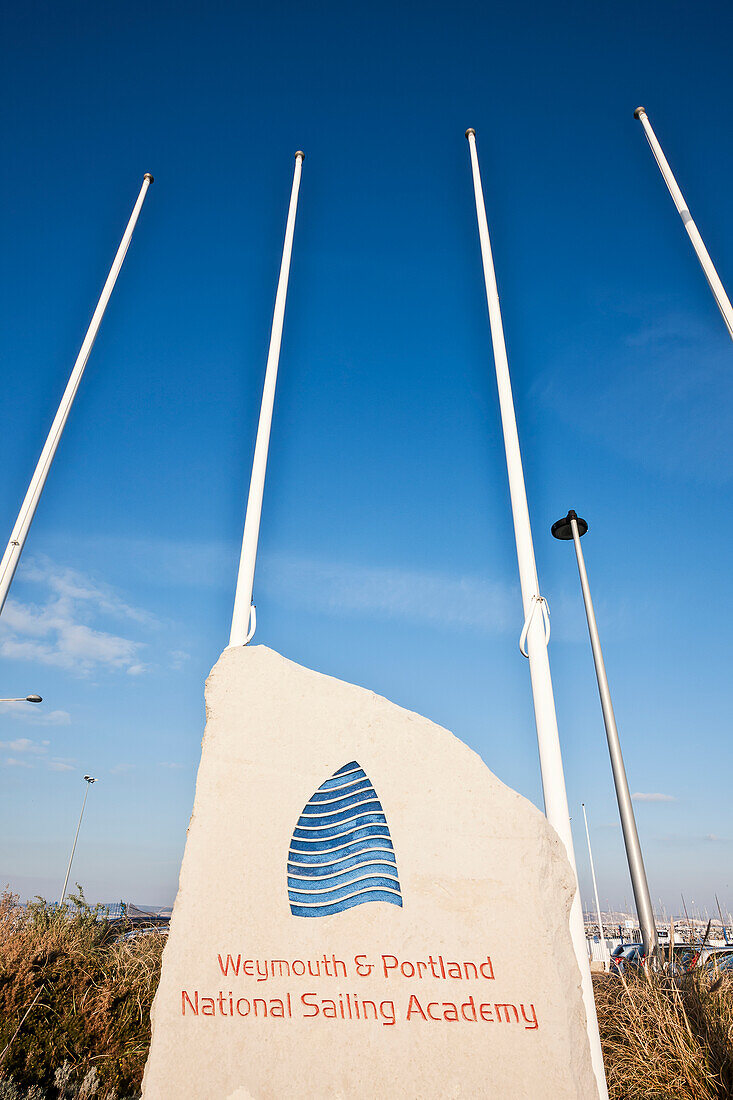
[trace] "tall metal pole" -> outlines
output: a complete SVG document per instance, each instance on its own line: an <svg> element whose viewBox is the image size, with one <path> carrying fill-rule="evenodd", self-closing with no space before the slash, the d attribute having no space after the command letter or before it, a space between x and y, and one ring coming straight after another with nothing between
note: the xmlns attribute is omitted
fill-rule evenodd
<svg viewBox="0 0 733 1100"><path fill-rule="evenodd" d="M16 521L0 565L0 614L4 606L20 557L57 448L104 314L126 254L144 201L153 176L147 172L137 199L74 366Z"/></svg>
<svg viewBox="0 0 733 1100"><path fill-rule="evenodd" d="M234 604L229 646L246 645L252 638L256 625L256 614L252 600L258 541L275 393L278 369L298 198L304 152L298 151L295 155L295 164L280 272L276 295L264 384L246 513L240 562Z"/></svg>
<svg viewBox="0 0 733 1100"><path fill-rule="evenodd" d="M582 804L583 812L588 849L591 873L595 897L597 918L599 930L599 935L602 951L604 969L607 971L609 967L610 958L603 927L599 898L593 859L586 811L584 802Z"/></svg>
<svg viewBox="0 0 733 1100"><path fill-rule="evenodd" d="M63 905L75 851L82 821L87 798L90 787L96 780L94 777L84 775L84 779L86 784L84 797L81 811L73 843L59 904L61 906Z"/></svg>
<svg viewBox="0 0 733 1100"><path fill-rule="evenodd" d="M599 636L580 539L589 527L572 509L565 518L553 525L553 536L568 541L567 527L574 543L605 727L625 846L636 907L646 958L653 961L657 956L659 944L652 903L618 734Z"/></svg>
<svg viewBox="0 0 733 1100"><path fill-rule="evenodd" d="M474 130L469 128L465 133L469 142L475 198L505 449L525 623L522 635L529 661L546 815L564 844L576 884L570 915L570 933L579 969L586 1013L589 1044L600 1100L606 1100L608 1094L591 979L567 798L548 655L547 613L544 598L540 595L504 334L487 222Z"/></svg>
<svg viewBox="0 0 733 1100"><path fill-rule="evenodd" d="M733 339L733 308L702 239L664 154L653 130L644 107L637 107L633 114L641 123L654 156L690 239L719 309L732 339Z"/></svg>

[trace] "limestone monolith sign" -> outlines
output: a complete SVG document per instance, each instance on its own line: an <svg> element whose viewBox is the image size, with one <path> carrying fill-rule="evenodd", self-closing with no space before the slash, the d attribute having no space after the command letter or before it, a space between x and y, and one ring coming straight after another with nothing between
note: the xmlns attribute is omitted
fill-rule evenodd
<svg viewBox="0 0 733 1100"><path fill-rule="evenodd" d="M574 882L561 842L538 810L495 778L475 753L444 729L366 690L302 668L262 646L226 649L207 684L207 721L194 805L159 988L153 1005L151 1049L143 1084L144 1100L281 1100L285 1098L510 1098L514 1100L585 1100L598 1096L588 1045L579 974L567 927Z"/></svg>

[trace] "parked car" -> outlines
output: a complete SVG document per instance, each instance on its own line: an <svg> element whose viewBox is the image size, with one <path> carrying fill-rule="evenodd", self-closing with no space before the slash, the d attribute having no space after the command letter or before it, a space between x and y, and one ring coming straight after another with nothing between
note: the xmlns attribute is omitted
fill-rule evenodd
<svg viewBox="0 0 733 1100"><path fill-rule="evenodd" d="M733 947L719 947L708 950L701 964L709 974L715 971L724 972L733 972Z"/></svg>
<svg viewBox="0 0 733 1100"><path fill-rule="evenodd" d="M700 961L702 952L700 944L673 944L672 949L672 962L671 969L673 973L678 974L686 973L694 969ZM661 953L662 962L669 964L669 945Z"/></svg>
<svg viewBox="0 0 733 1100"><path fill-rule="evenodd" d="M620 945L613 950L610 957L611 972L621 973L627 966L631 968L640 968L644 962L644 948L642 943L626 943Z"/></svg>

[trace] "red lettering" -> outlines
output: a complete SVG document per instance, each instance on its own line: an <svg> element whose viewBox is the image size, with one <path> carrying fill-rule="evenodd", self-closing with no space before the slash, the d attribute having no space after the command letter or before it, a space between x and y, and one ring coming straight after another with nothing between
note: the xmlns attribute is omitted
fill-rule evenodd
<svg viewBox="0 0 733 1100"><path fill-rule="evenodd" d="M334 969L334 976L339 977L339 967L341 967L343 971L343 977L347 977L347 971L345 963L341 960L337 960L334 955L332 958L332 962Z"/></svg>
<svg viewBox="0 0 733 1100"><path fill-rule="evenodd" d="M524 1019L526 1022L525 1027L527 1030L538 1029L538 1023L535 1010L533 1003L528 1006L531 1011L531 1020L526 1014L524 1005L520 1003L520 1008Z"/></svg>
<svg viewBox="0 0 733 1100"><path fill-rule="evenodd" d="M437 1021L440 1019L440 1016L434 1016L430 1010L434 1007L438 1008L438 1002L430 1002L427 1006L427 1013L430 1019Z"/></svg>
<svg viewBox="0 0 733 1100"><path fill-rule="evenodd" d="M230 966L235 976L238 976L241 962L241 954L238 955L235 962L231 954L227 954L226 959L226 963L223 962L221 954L219 954L218 959L221 971L224 976L228 976L230 968Z"/></svg>
<svg viewBox="0 0 733 1100"><path fill-rule="evenodd" d="M482 1003L479 1007L479 1011L482 1021L489 1022L494 1022L492 1008L489 1003Z"/></svg>
<svg viewBox="0 0 733 1100"><path fill-rule="evenodd" d="M397 968L398 964L398 961L396 957L392 955L381 955L384 973L385 978L389 976L389 970ZM387 960L393 960L389 965Z"/></svg>
<svg viewBox="0 0 733 1100"><path fill-rule="evenodd" d="M482 976L487 979L494 979L494 975L493 968L490 957L488 955L486 963L482 963L480 966L480 971ZM486 973L484 967L488 967L489 972Z"/></svg>
<svg viewBox="0 0 733 1100"><path fill-rule="evenodd" d="M182 989L182 1015L185 1015L186 1011L186 1002L187 1002L194 1015L198 1015L199 1009L198 1000L199 1002L199 996L197 991L194 992L195 1001L193 1002L186 991Z"/></svg>
<svg viewBox="0 0 733 1100"><path fill-rule="evenodd" d="M249 1000L245 998L239 998L236 1003L236 1007L237 1013L241 1016L245 1017L249 1014L251 1006ZM241 1005L245 1005L246 1009L242 1011Z"/></svg>
<svg viewBox="0 0 733 1100"><path fill-rule="evenodd" d="M406 1019L410 1021L413 1012L419 1013L423 1020L427 1019L418 999L415 995L411 995L410 998L406 1015Z"/></svg>
<svg viewBox="0 0 733 1100"><path fill-rule="evenodd" d="M477 1022L476 1009L475 1003L473 997L469 997L468 1001L461 1005L461 1013L464 1019L470 1022ZM466 1015L466 1008L473 1014L471 1015Z"/></svg>
<svg viewBox="0 0 733 1100"><path fill-rule="evenodd" d="M503 1003L494 1005L497 1015L498 1022L502 1022L502 1017L501 1010L504 1009L505 1017L504 1022L511 1022L509 1010L510 1009L514 1012L515 1022L519 1022L519 1015L516 1008L513 1004L505 1004Z"/></svg>

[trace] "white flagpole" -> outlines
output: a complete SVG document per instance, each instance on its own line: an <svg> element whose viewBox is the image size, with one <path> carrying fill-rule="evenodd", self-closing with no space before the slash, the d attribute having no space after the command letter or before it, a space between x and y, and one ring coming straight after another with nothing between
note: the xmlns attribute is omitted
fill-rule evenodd
<svg viewBox="0 0 733 1100"><path fill-rule="evenodd" d="M597 918L599 929L599 935L602 951L604 971L608 971L610 959L602 922L601 911L598 892L591 845L585 804L582 805L588 849L591 873L595 897Z"/></svg>
<svg viewBox="0 0 733 1100"><path fill-rule="evenodd" d="M640 121L658 166L691 241L729 333L733 340L733 308L702 239L664 154L653 130L644 107L637 107L633 115Z"/></svg>
<svg viewBox="0 0 733 1100"><path fill-rule="evenodd" d="M298 198L304 152L298 151L295 155L295 165L280 272L276 295L271 334L246 513L240 562L234 604L229 646L246 645L255 633L256 613L252 601L257 549L279 359Z"/></svg>
<svg viewBox="0 0 733 1100"><path fill-rule="evenodd" d="M465 134L469 142L477 215L504 440L525 622L519 647L529 660L546 815L563 842L577 884L570 914L570 933L579 968L591 1056L600 1100L607 1100L608 1095L594 998L593 994L567 798L548 655L549 618L544 598L540 595L508 363L478 160L474 129L468 129Z"/></svg>
<svg viewBox="0 0 733 1100"><path fill-rule="evenodd" d="M146 173L137 199L74 366L12 532L0 565L0 614L3 608L41 495L57 448L104 314L126 254L148 189L153 180L153 175Z"/></svg>

